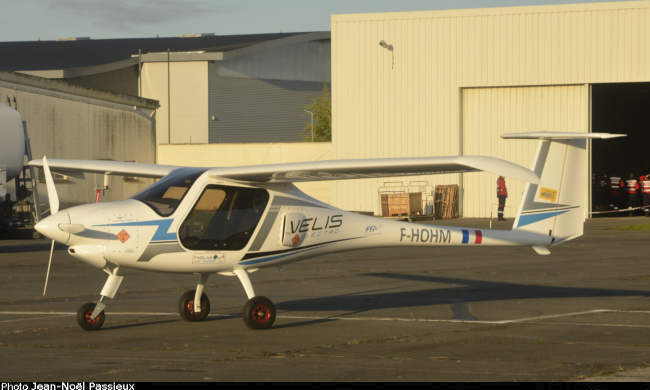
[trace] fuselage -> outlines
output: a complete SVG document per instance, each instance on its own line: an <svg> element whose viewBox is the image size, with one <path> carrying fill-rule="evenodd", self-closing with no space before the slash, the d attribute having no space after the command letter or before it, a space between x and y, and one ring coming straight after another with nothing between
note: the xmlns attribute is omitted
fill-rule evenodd
<svg viewBox="0 0 650 390"><path fill-rule="evenodd" d="M123 201L79 206L58 212L39 223L36 228L45 235L69 246L70 255L101 269L108 263L124 267L155 271L187 273L230 273L237 269L256 269L314 257L322 254L366 248L405 246L546 245L551 242L549 237L523 232L437 226L381 219L337 209L307 196L291 184L272 184L252 186L217 180L206 175L202 169L187 168L178 170L128 200Z"/></svg>

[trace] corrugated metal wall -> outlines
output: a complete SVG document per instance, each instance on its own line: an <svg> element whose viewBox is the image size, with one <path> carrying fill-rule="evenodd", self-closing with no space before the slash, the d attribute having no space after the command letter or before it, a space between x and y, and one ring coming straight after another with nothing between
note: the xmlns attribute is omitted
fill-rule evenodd
<svg viewBox="0 0 650 390"><path fill-rule="evenodd" d="M252 53L217 62L215 72L218 77L228 77L282 80L290 80L331 82L331 43L328 35L327 39L323 39L284 45L279 45L266 50L256 51Z"/></svg>
<svg viewBox="0 0 650 390"><path fill-rule="evenodd" d="M4 102L10 99L26 123L34 159L43 157L65 159L110 159L118 161L136 161L146 163L155 163L154 121L150 115L152 107L146 108L141 106L134 110L134 104L140 104L137 98L96 91L56 81L9 74L6 81L0 79L0 98ZM96 185L103 185L103 175L88 173L85 179L70 178L56 185L63 209L72 205L94 202ZM152 183L152 179L141 179L137 181L125 181L120 176L110 176L111 190L105 193L101 200L122 200L136 193ZM47 192L42 181L43 188L39 188L40 202L47 202ZM122 104L115 102L122 99Z"/></svg>
<svg viewBox="0 0 650 390"><path fill-rule="evenodd" d="M303 112L303 107L312 102L311 98L321 96L325 82L331 89L331 63L330 59L331 45L328 33L313 33L323 38L310 41L278 45L269 44L268 48L221 61L216 61L210 73L210 106L209 143L270 142L302 142L301 131L304 127L303 121L309 121L310 116Z"/></svg>
<svg viewBox="0 0 650 390"><path fill-rule="evenodd" d="M160 101L160 107L157 112L156 125L157 143L208 143L208 123L209 119L208 104L208 61L198 61L196 62L169 62L169 76L168 72L168 62L158 62L144 63L142 71L142 96L151 99ZM172 115L168 118L170 108ZM171 105L169 101L168 96L171 96Z"/></svg>
<svg viewBox="0 0 650 390"><path fill-rule="evenodd" d="M309 119L309 115L303 112L303 107L312 102L311 97L321 96L324 83L292 80L266 80L250 78L217 77L211 75L209 101L210 108L209 143L273 142L302 142L301 131L303 127L302 122Z"/></svg>
<svg viewBox="0 0 650 390"><path fill-rule="evenodd" d="M475 87L552 86L615 82L649 81L650 75L650 1L635 2L599 3L525 7L355 15L336 15L332 17L333 154L336 159L351 158L456 155L463 153L461 111L462 89ZM335 184L334 202L338 207L380 211L376 193L382 181L365 180ZM583 123L587 119L580 103L581 111L566 110L566 123ZM524 121L523 115L542 115L545 108L533 106L515 114L514 122ZM461 182L457 174L428 178L431 184L444 184ZM492 112L486 111L483 122L502 121ZM470 207L464 215L468 217L479 216L480 208ZM520 93L516 88L500 92L511 94ZM503 155L504 159L515 160L517 156ZM466 196L482 197L465 191ZM378 45L383 40L389 48Z"/></svg>
<svg viewBox="0 0 650 390"><path fill-rule="evenodd" d="M82 85L91 88L95 88L105 90L109 90L116 93L124 94L134 96L138 96L138 70L136 65L116 70L92 75L72 78L63 79L61 80L70 83Z"/></svg>
<svg viewBox="0 0 650 390"><path fill-rule="evenodd" d="M503 158L531 169L538 142L529 140L503 140L499 135L509 133L544 131L564 131L587 132L589 122L588 87L584 85L571 86L480 88L463 89L462 98L462 155L479 155ZM464 174L462 183L465 193L471 195L464 197L462 208L464 214L482 218L496 216L496 182L498 175L484 172ZM516 214L521 195L525 186L524 182L506 179L509 195L506 205L505 216L512 217ZM589 177L584 177L584 186L589 185Z"/></svg>

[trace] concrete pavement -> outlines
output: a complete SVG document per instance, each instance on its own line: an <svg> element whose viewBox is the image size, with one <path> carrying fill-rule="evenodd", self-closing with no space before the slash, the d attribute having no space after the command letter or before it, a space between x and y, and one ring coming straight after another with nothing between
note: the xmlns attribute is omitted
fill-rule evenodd
<svg viewBox="0 0 650 390"><path fill-rule="evenodd" d="M275 301L279 313L274 327L266 331L248 331L239 315L246 298L238 279L218 276L210 277L206 291L212 301L211 315L202 323L186 323L177 315L177 300L184 291L195 287L197 276L122 271L125 279L114 300L108 300L106 324L99 332L86 332L77 327L74 314L81 304L96 299L106 274L79 263L60 248L55 253L47 297L41 297L50 243L44 240L0 241L0 376L2 381L506 381L621 381L650 382L650 268L647 250L650 233L613 231L610 227L647 222L644 217L594 219L587 221L585 236L551 249L550 256L538 256L531 248L412 248L376 249L331 255L286 266L283 272L267 268L251 275L257 293ZM464 219L426 222L487 228L489 221ZM494 229L508 229L510 221L493 223Z"/></svg>

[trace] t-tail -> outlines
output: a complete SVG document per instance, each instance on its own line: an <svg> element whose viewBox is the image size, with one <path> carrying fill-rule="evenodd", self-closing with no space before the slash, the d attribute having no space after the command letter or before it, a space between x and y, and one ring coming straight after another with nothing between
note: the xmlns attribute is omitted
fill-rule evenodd
<svg viewBox="0 0 650 390"><path fill-rule="evenodd" d="M540 139L532 169L540 177L540 184L527 183L516 218L513 224L513 231L522 231L551 236L551 245L557 245L582 235L586 212L585 211L586 187L588 183L588 166L587 139L604 139L625 136L617 134L595 133L534 132L530 133L504 134L501 138L512 139ZM537 253L544 253L547 249L535 247Z"/></svg>

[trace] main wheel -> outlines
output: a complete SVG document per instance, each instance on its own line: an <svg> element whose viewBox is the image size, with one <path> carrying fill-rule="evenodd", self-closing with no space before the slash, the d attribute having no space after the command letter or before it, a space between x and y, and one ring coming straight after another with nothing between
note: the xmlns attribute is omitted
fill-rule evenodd
<svg viewBox="0 0 650 390"><path fill-rule="evenodd" d="M248 300L243 309L243 320L247 327L254 330L267 329L271 327L275 320L276 312L274 304L267 298L262 296L258 296Z"/></svg>
<svg viewBox="0 0 650 390"><path fill-rule="evenodd" d="M88 331L92 331L99 330L103 324L105 320L105 314L103 310L94 320L91 317L96 305L95 303L86 303L80 307L77 313L77 321L79 326L83 329Z"/></svg>
<svg viewBox="0 0 650 390"><path fill-rule="evenodd" d="M194 299L196 290L189 290L183 294L179 300L178 309L180 314L183 319L191 322L195 322L204 320L208 316L210 309L210 303L207 295L203 293L201 296L201 312L195 312L194 307Z"/></svg>

